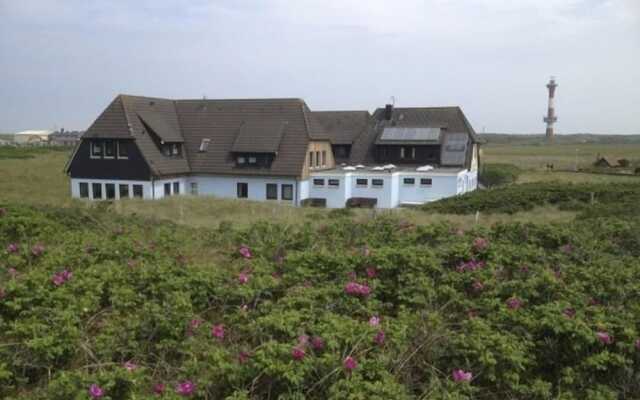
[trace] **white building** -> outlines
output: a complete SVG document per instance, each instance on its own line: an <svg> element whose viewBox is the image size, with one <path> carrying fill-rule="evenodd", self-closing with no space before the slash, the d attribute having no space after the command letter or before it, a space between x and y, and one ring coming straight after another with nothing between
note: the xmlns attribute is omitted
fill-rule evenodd
<svg viewBox="0 0 640 400"><path fill-rule="evenodd" d="M115 200L130 197L156 199L183 194L279 202L295 205L315 204L333 208L364 205L386 208L419 204L476 190L479 152L476 134L458 107L426 108L394 108L390 106L376 110L372 116L366 111L312 112L301 99L198 100L172 100L121 95L114 100L87 131L67 165L67 171L71 178L71 195L78 198Z"/></svg>
<svg viewBox="0 0 640 400"><path fill-rule="evenodd" d="M14 144L21 145L41 145L48 144L49 140L50 140L49 136L54 132L50 130L25 130L14 134Z"/></svg>

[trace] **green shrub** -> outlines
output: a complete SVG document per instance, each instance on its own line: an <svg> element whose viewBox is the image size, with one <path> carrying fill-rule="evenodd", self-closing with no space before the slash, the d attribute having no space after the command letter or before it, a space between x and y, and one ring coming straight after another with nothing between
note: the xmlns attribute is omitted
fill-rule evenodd
<svg viewBox="0 0 640 400"><path fill-rule="evenodd" d="M504 224L462 232L446 224L413 227L387 214L359 223L341 218L293 227L262 222L241 230L228 223L214 229L193 229L131 217L119 217L107 210L69 211L4 204L0 219L0 374L0 397L15 399L87 399L91 385L98 385L108 399L156 398L157 384L164 384L164 398L178 399L177 385L196 384L191 399L415 399L552 399L639 398L640 276L640 218L596 218L563 225ZM452 375L454 368L473 373L471 382L455 382ZM347 356L355 361L348 370Z"/></svg>
<svg viewBox="0 0 640 400"><path fill-rule="evenodd" d="M517 166L510 164L502 164L497 163L493 164L483 164L479 179L480 183L487 187L495 187L515 183L521 171Z"/></svg>

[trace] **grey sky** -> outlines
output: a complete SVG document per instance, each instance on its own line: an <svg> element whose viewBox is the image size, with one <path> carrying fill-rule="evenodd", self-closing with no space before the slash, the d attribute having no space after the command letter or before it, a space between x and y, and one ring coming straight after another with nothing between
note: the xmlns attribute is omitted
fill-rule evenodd
<svg viewBox="0 0 640 400"><path fill-rule="evenodd" d="M542 117L546 110L546 82L551 74L558 78L557 107L559 132L640 133L640 0L317 0L224 1L131 0L0 0L0 131L43 128L85 129L117 93L177 98L303 97L312 109L374 109L395 96L398 106L461 105L477 131L510 132L544 132Z"/></svg>

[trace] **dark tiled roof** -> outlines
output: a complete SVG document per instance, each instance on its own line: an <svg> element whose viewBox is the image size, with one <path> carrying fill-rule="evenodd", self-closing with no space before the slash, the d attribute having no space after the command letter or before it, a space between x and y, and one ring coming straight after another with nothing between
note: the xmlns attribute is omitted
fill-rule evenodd
<svg viewBox="0 0 640 400"><path fill-rule="evenodd" d="M266 119L262 121L252 121L243 123L240 127L238 133L231 149L232 152L257 153L277 153L285 130L287 125L287 121Z"/></svg>
<svg viewBox="0 0 640 400"><path fill-rule="evenodd" d="M108 139L127 138L132 138L130 128L125 114L123 105L122 98L119 96L114 99L93 123L87 130L83 136L85 138L104 138Z"/></svg>
<svg viewBox="0 0 640 400"><path fill-rule="evenodd" d="M301 99L239 99L237 100L176 100L175 104L185 142L185 148L190 160L191 172L207 174L231 174L254 175L301 176L309 140L309 134L305 114L305 105ZM270 169L237 168L231 154L232 149L241 125L247 123L253 125L259 124L266 119L274 123L286 123L278 151ZM210 139L210 143L206 152L198 152L202 139Z"/></svg>
<svg viewBox="0 0 640 400"><path fill-rule="evenodd" d="M371 116L368 111L321 111L311 113L323 127L327 133L328 137L332 144L353 144L359 136L368 128Z"/></svg>

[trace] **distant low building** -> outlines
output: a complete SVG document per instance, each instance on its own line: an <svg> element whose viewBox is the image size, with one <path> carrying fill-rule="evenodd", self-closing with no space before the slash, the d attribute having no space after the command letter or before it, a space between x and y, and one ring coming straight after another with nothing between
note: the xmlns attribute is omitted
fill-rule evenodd
<svg viewBox="0 0 640 400"><path fill-rule="evenodd" d="M619 161L607 156L599 156L595 162L594 165L595 167L608 168L613 168L620 167L621 165Z"/></svg>
<svg viewBox="0 0 640 400"><path fill-rule="evenodd" d="M76 145L79 142L83 132L75 131L65 131L63 130L55 132L50 135L50 145L55 146L67 146L71 147Z"/></svg>
<svg viewBox="0 0 640 400"><path fill-rule="evenodd" d="M14 138L13 142L17 145L46 145L49 143L50 135L54 132L50 130L25 130L14 134Z"/></svg>

